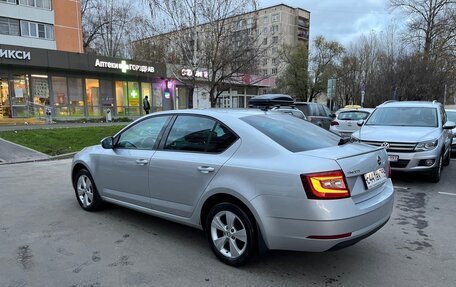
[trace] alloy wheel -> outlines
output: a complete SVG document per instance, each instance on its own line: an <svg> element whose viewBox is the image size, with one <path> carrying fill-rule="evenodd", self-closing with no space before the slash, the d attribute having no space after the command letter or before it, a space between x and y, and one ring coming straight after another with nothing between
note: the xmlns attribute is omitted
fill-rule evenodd
<svg viewBox="0 0 456 287"><path fill-rule="evenodd" d="M248 242L247 233L245 226L241 219L237 215L230 211L225 210L217 213L213 218L211 224L211 238L216 249L224 256L231 259L235 259L241 256L246 251Z"/></svg>
<svg viewBox="0 0 456 287"><path fill-rule="evenodd" d="M90 179L87 175L82 175L78 178L77 185L77 191L78 197L84 208L85 207L86 208L92 205L93 201L94 194L93 193L93 187L92 183Z"/></svg>

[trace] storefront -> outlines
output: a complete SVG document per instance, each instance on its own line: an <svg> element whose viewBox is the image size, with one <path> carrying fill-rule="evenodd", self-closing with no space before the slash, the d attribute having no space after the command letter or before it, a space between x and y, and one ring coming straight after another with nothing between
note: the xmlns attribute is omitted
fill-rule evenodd
<svg viewBox="0 0 456 287"><path fill-rule="evenodd" d="M65 118L98 117L103 117L107 109L111 110L113 116L122 117L135 117L144 114L142 107L143 98L147 95L153 111L174 109L176 90L171 79L166 78L166 68L164 63L149 63L110 58L87 54L82 54L14 46L0 45L0 117L39 117L44 115L46 108L50 107L55 117ZM188 103L179 103L179 107L187 107Z"/></svg>

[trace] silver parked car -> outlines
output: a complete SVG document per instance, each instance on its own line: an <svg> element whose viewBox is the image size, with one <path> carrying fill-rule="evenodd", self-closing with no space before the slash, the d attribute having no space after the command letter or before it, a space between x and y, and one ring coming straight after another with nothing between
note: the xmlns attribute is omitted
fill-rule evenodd
<svg viewBox="0 0 456 287"><path fill-rule="evenodd" d="M353 141L358 141L375 146L383 146L387 150L392 170L408 172L423 172L428 174L432 182L438 182L440 179L442 167L450 164L451 131L455 126L454 122L448 121L444 108L439 102L415 102L405 101L403 102L388 102L378 106L366 121L361 121L362 128L355 132L352 136Z"/></svg>
<svg viewBox="0 0 456 287"><path fill-rule="evenodd" d="M456 124L456 110L452 109L446 109L447 116L449 121L455 122ZM452 154L456 154L456 126L454 129L453 127L452 133L453 137L452 138Z"/></svg>
<svg viewBox="0 0 456 287"><path fill-rule="evenodd" d="M236 110L210 109L160 112L143 117L130 124L114 136L104 139L100 145L89 147L76 154L73 160L71 176L78 202L85 211L98 210L104 201L116 204L204 230L212 250L221 261L234 266L243 264L259 250L275 249L305 251L321 251L334 250L349 246L373 234L387 222L392 212L394 191L389 175L389 162L384 149L361 144L347 144L337 136L303 120L276 112L252 109Z"/></svg>
<svg viewBox="0 0 456 287"><path fill-rule="evenodd" d="M330 131L342 137L350 137L352 133L360 128L356 123L360 120L365 120L370 114L374 109L362 108L357 109L351 109L343 110L338 113L336 117L331 123L330 127Z"/></svg>

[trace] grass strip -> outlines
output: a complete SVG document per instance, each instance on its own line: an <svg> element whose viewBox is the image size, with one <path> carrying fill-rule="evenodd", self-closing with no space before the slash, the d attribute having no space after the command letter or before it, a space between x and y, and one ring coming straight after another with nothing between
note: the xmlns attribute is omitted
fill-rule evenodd
<svg viewBox="0 0 456 287"><path fill-rule="evenodd" d="M52 156L79 151L85 147L92 145L98 144L103 137L111 136L118 132L124 126L107 126L103 127L92 127L70 128L41 129L29 130L8 131L0 132L0 138L19 144Z"/></svg>

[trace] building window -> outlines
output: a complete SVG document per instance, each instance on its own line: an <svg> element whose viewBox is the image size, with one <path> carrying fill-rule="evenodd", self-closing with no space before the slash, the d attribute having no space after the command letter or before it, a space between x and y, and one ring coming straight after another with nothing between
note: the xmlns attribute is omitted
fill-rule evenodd
<svg viewBox="0 0 456 287"><path fill-rule="evenodd" d="M278 36L273 36L272 38L272 42L273 44L277 44L278 42Z"/></svg>
<svg viewBox="0 0 456 287"><path fill-rule="evenodd" d="M19 36L20 35L19 30L19 20L1 17L0 18L0 34L11 35L15 36Z"/></svg>
<svg viewBox="0 0 456 287"><path fill-rule="evenodd" d="M280 20L280 14L278 13L274 14L273 14L271 18L272 23L277 22Z"/></svg>
<svg viewBox="0 0 456 287"><path fill-rule="evenodd" d="M267 58L263 58L262 61L262 65L265 66L268 64L268 59Z"/></svg>
<svg viewBox="0 0 456 287"><path fill-rule="evenodd" d="M268 32L268 27L264 27L263 29L263 33L265 36Z"/></svg>
<svg viewBox="0 0 456 287"><path fill-rule="evenodd" d="M262 75L265 76L269 75L268 74L268 70L267 69L263 69L262 71Z"/></svg>
<svg viewBox="0 0 456 287"><path fill-rule="evenodd" d="M87 99L88 115L91 116L98 116L102 115L100 107L100 98L99 93L100 85L98 80L96 79L86 79L86 91Z"/></svg>
<svg viewBox="0 0 456 287"><path fill-rule="evenodd" d="M271 33L274 34L279 32L279 25L273 25L271 28Z"/></svg>
<svg viewBox="0 0 456 287"><path fill-rule="evenodd" d="M48 24L37 23L26 21L21 20L21 35L27 37L42 38L40 39L54 40L54 33L53 26Z"/></svg>
<svg viewBox="0 0 456 287"><path fill-rule="evenodd" d="M264 16L263 19L263 24L266 25L269 23L269 16Z"/></svg>
<svg viewBox="0 0 456 287"><path fill-rule="evenodd" d="M273 58L272 60L272 64L275 65L277 65L278 61L278 59L277 58Z"/></svg>
<svg viewBox="0 0 456 287"><path fill-rule="evenodd" d="M19 4L21 5L34 7L38 8L51 10L52 5L51 4L51 0L19 0ZM10 2L9 0L8 2Z"/></svg>
<svg viewBox="0 0 456 287"><path fill-rule="evenodd" d="M70 116L83 117L84 115L84 103L83 94L82 79L80 78L68 78L69 96L69 100Z"/></svg>
<svg viewBox="0 0 456 287"><path fill-rule="evenodd" d="M12 4L17 4L16 1L17 0L0 0L0 2L4 2Z"/></svg>
<svg viewBox="0 0 456 287"><path fill-rule="evenodd" d="M117 111L117 115L128 116L139 116L140 112L139 107L139 102L140 97L139 90L139 82L128 82L116 81L116 93Z"/></svg>
<svg viewBox="0 0 456 287"><path fill-rule="evenodd" d="M35 110L35 116L45 116L45 108L50 105L50 101L48 77L47 75L41 75L37 74L35 75L31 75L31 88Z"/></svg>
<svg viewBox="0 0 456 287"><path fill-rule="evenodd" d="M65 77L52 77L52 84L53 96L52 100L54 105L54 114L57 116L67 116L69 115L68 108L68 100L67 81Z"/></svg>
<svg viewBox="0 0 456 287"><path fill-rule="evenodd" d="M271 71L272 75L276 75L277 73L277 68L272 68L272 73Z"/></svg>
<svg viewBox="0 0 456 287"><path fill-rule="evenodd" d="M267 45L268 42L266 37L265 39L264 37L263 42L262 44L264 45Z"/></svg>
<svg viewBox="0 0 456 287"><path fill-rule="evenodd" d="M276 47L272 47L271 52L273 55L277 53L278 53L278 48Z"/></svg>

